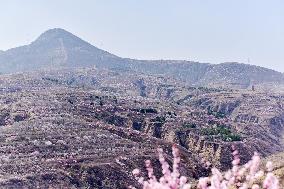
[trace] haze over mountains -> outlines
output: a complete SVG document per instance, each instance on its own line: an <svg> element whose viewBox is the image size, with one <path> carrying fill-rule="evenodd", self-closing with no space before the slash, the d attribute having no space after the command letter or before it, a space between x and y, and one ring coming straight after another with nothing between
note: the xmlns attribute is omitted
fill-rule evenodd
<svg viewBox="0 0 284 189"><path fill-rule="evenodd" d="M268 85L272 86L284 84L284 74L270 69L251 65L236 63L224 63L216 65L180 60L137 60L119 57L94 46L74 35L62 29L52 29L45 32L41 35L31 44L15 48L5 51L0 51L0 73L6 73L23 72L46 69L89 67L95 67L99 69L108 69L124 71L130 71L141 72L146 74L157 75L163 74L184 81L188 84L200 86L219 87L247 88L253 85Z"/></svg>

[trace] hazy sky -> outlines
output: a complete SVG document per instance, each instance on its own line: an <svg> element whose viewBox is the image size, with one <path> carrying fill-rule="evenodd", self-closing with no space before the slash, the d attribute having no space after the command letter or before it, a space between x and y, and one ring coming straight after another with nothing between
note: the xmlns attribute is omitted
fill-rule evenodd
<svg viewBox="0 0 284 189"><path fill-rule="evenodd" d="M249 58L250 63L275 69L284 72L284 0L278 0L7 0L0 2L0 49L4 50L31 42L43 32L48 29L58 27L63 28L88 41L98 47L120 56L143 59L184 59L202 62L218 63L232 61L247 63Z"/></svg>

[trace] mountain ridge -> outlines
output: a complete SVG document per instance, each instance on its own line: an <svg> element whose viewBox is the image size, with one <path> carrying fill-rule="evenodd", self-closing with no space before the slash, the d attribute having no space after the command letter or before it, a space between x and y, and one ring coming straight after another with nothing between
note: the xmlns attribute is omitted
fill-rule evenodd
<svg viewBox="0 0 284 189"><path fill-rule="evenodd" d="M99 69L109 69L134 71L149 74L159 75L162 74L177 78L191 85L198 85L214 87L225 87L227 86L241 88L247 88L253 85L265 83L284 84L284 74L271 69L247 64L232 62L217 64L202 63L185 60L140 60L120 57L98 48L69 32L60 28L54 28L43 33L34 41L28 45L21 46L0 52L0 72L4 73L25 72L43 69L62 68L95 67Z"/></svg>

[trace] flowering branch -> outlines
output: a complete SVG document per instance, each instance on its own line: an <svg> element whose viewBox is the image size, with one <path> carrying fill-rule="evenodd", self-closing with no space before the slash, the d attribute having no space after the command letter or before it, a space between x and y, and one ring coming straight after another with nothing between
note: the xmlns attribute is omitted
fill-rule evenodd
<svg viewBox="0 0 284 189"><path fill-rule="evenodd" d="M211 177L204 177L199 179L197 187L199 189L280 189L279 181L272 172L272 163L268 162L266 166L267 170L266 171L260 170L260 157L256 152L249 162L242 166L238 165L240 164L239 152L233 146L233 154L232 169L231 169L224 173L222 173L216 168L212 168L212 173ZM155 177L153 168L150 160L145 161L146 167L148 174L149 179L147 180L139 176L141 171L137 169L133 170L133 174L140 184L143 185L143 189L191 189L193 184L190 184L185 176L181 176L179 170L180 157L178 148L174 145L172 148L173 160L172 172L168 163L165 159L163 154L163 150L159 148L158 150L159 158L162 168L162 176L159 180ZM259 183L262 178L263 180L262 184Z"/></svg>

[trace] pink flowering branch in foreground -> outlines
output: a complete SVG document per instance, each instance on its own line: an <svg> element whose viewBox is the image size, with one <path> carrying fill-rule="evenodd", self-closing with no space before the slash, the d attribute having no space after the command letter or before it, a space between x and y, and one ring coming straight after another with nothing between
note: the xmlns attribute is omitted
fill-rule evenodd
<svg viewBox="0 0 284 189"><path fill-rule="evenodd" d="M259 154L255 153L251 160L243 166L240 166L240 160L238 151L234 148L232 154L234 158L232 162L233 168L224 173L220 172L217 168L212 168L212 173L210 177L204 177L199 179L197 187L199 189L280 189L279 181L272 172L272 163L268 162L266 166L267 170L260 170L260 159ZM158 149L159 158L162 168L162 172L163 176L160 178L158 180L154 174L154 170L151 164L150 160L145 161L146 168L148 172L148 180L140 176L140 170L138 169L133 170L133 174L140 184L143 185L143 189L191 189L193 184L190 184L185 176L181 176L178 169L180 161L179 151L177 147L173 146L172 150L173 158L173 166L171 171L170 167L167 161L165 160L162 149ZM129 187L133 189L135 187Z"/></svg>

